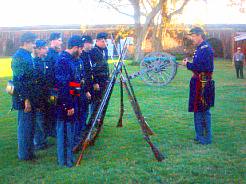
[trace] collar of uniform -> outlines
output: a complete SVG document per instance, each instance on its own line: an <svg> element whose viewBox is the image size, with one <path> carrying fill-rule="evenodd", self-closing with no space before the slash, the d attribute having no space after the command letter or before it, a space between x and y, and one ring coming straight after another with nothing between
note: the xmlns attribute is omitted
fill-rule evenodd
<svg viewBox="0 0 246 184"><path fill-rule="evenodd" d="M93 47L100 49L98 50L103 51L105 49L101 47L100 47L96 45Z"/></svg>
<svg viewBox="0 0 246 184"><path fill-rule="evenodd" d="M41 57L36 57L35 56L34 61L38 62L36 61L41 62L45 62L45 58L44 57L40 58Z"/></svg>
<svg viewBox="0 0 246 184"><path fill-rule="evenodd" d="M59 52L55 49L50 47L48 50L48 52L54 53L58 53Z"/></svg>
<svg viewBox="0 0 246 184"><path fill-rule="evenodd" d="M197 48L199 48L206 44L206 42L204 41L198 45Z"/></svg>
<svg viewBox="0 0 246 184"><path fill-rule="evenodd" d="M35 57L34 60L35 62L40 61L41 61L41 58L39 57Z"/></svg>
<svg viewBox="0 0 246 184"><path fill-rule="evenodd" d="M197 49L201 48L202 46L207 45L206 41L204 40L201 44L197 46Z"/></svg>
<svg viewBox="0 0 246 184"><path fill-rule="evenodd" d="M66 51L62 51L61 54L61 56L67 58L67 59L71 59L72 61L73 57L70 53L69 53Z"/></svg>
<svg viewBox="0 0 246 184"><path fill-rule="evenodd" d="M31 52L23 48L19 48L19 52L26 54L31 54Z"/></svg>
<svg viewBox="0 0 246 184"><path fill-rule="evenodd" d="M88 54L92 51L90 50L86 50L88 51L84 50L81 52L84 53Z"/></svg>
<svg viewBox="0 0 246 184"><path fill-rule="evenodd" d="M55 49L50 47L48 50L50 52L55 52Z"/></svg>
<svg viewBox="0 0 246 184"><path fill-rule="evenodd" d="M15 54L14 53L13 58L16 57L22 57L26 59L27 60L32 60L31 52L28 51L28 50L21 48L19 48Z"/></svg>

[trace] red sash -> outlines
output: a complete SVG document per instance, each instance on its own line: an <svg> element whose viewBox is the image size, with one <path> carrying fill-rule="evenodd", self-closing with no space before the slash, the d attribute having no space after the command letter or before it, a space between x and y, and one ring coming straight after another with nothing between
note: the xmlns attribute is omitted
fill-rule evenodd
<svg viewBox="0 0 246 184"><path fill-rule="evenodd" d="M70 92L69 90L70 95L76 96L80 96L81 84L77 82L69 82Z"/></svg>
<svg viewBox="0 0 246 184"><path fill-rule="evenodd" d="M196 80L195 95L196 93L194 101L194 112L198 112L198 104L200 103L204 107L206 106L206 102L204 96L204 89L206 85L207 81L208 81L212 79L212 74L214 73L210 72L205 72L197 73L199 72L194 72L192 78L195 78Z"/></svg>

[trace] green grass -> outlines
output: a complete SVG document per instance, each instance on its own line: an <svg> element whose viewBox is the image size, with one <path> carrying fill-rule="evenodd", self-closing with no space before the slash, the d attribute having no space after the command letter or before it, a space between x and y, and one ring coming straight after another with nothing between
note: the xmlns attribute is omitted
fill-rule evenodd
<svg viewBox="0 0 246 184"><path fill-rule="evenodd" d="M246 80L236 80L234 69L229 61L216 61L214 77L216 81L216 106L212 110L213 144L206 146L198 145L193 143L194 132L193 119L193 114L187 112L188 91L189 79L192 73L179 67L177 75L171 84L165 87L146 86L140 79L133 79L133 85L143 113L156 135L151 139L168 158L163 162L157 162L147 144L144 140L132 109L125 94L125 111L123 123L123 128L116 128L119 112L119 88L118 83L115 87L108 109L103 130L94 146L87 149L80 166L69 169L58 167L56 163L56 146L51 147L47 150L37 152L38 160L34 162L17 161L17 112L7 113L10 107L10 97L4 92L5 84L10 77L0 77L0 183L223 183L245 183L246 130L245 126L246 118ZM9 65L9 60L0 61L0 69ZM135 66L128 66L130 73L139 69ZM5 76L9 74L5 68ZM55 143L53 138L48 141Z"/></svg>

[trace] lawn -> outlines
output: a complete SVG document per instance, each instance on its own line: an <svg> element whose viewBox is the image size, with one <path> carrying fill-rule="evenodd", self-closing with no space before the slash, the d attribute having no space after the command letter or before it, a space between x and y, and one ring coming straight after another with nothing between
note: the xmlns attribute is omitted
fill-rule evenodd
<svg viewBox="0 0 246 184"><path fill-rule="evenodd" d="M155 133L152 140L167 157L165 161L161 162L156 161L148 145L144 140L132 109L125 94L125 111L122 128L116 128L119 112L119 84L116 85L111 99L105 120L104 127L94 146L86 150L84 157L79 167L67 168L58 167L56 160L56 145L46 150L37 152L38 160L34 162L26 162L17 160L17 111L8 114L11 105L11 98L5 92L5 85L11 74L9 59L0 59L0 66L0 179L0 183L123 183L227 183L246 183L245 175L246 161L246 129L245 125L246 119L246 80L235 79L235 72L229 61L216 60L214 76L216 83L216 106L211 110L212 116L213 144L206 146L193 144L194 133L193 114L187 112L189 79L192 73L180 67L176 76L170 84L164 87L147 86L139 79L133 79L134 88L144 116ZM137 66L128 66L130 73L138 70ZM50 142L55 144L55 139L49 138Z"/></svg>

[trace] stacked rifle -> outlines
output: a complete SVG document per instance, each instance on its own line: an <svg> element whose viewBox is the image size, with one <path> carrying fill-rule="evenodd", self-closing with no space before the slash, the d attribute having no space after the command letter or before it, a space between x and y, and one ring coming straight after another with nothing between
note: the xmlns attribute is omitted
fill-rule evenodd
<svg viewBox="0 0 246 184"><path fill-rule="evenodd" d="M159 161L163 161L164 157L159 150L155 147L151 141L149 136L154 134L145 120L141 112L140 107L137 100L125 65L123 60L127 52L126 39L122 50L119 55L119 60L115 66L111 76L110 82L109 82L105 92L102 100L95 116L96 117L91 117L88 124L90 125L88 129L84 132L83 137L79 144L74 148L74 152L81 150L79 157L76 163L76 166L79 166L81 161L83 157L84 152L89 145L93 145L101 130L105 114L104 111L106 111L117 77L120 76L121 106L120 112L120 116L117 127L122 127L122 120L124 111L123 96L123 87L125 89L134 111L137 118L143 134L144 138L151 148L153 152L155 157ZM125 78L122 71L125 71Z"/></svg>

